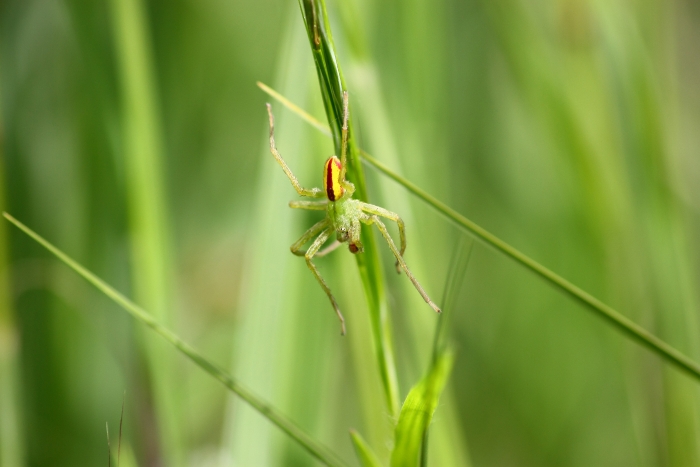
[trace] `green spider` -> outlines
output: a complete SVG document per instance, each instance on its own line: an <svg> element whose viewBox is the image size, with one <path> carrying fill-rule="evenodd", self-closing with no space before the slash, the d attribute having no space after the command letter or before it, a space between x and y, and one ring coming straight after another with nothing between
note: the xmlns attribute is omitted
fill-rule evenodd
<svg viewBox="0 0 700 467"><path fill-rule="evenodd" d="M286 174L299 195L314 198L328 198L321 201L290 201L289 206L295 209L301 209L326 211L326 217L307 230L290 248L294 255L305 257L307 265L318 281L330 300L341 323L341 335L345 335L345 322L336 301L329 288L312 261L313 257L322 257L334 250L343 243L347 242L351 253L356 254L364 251L360 240L361 232L361 223L377 226L396 258L396 268L398 273L404 271L427 304L435 311L441 313L440 308L432 301L408 268L403 258L406 247L404 222L397 214L380 207L351 198L356 188L353 184L345 179L348 130L348 93L343 91L343 116L341 158L332 156L325 162L323 176L323 189L302 187L277 150L274 138L274 119L270 104L266 104L269 118L269 135L271 152ZM379 216L389 219L397 223L400 235L401 247L399 251ZM319 251L333 233L337 234L335 242L323 250ZM316 238L307 250L302 250L303 246L315 237Z"/></svg>

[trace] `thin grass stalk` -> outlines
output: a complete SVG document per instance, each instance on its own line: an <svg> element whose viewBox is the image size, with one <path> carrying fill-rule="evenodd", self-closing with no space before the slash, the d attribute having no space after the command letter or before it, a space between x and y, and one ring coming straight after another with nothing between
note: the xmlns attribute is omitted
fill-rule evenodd
<svg viewBox="0 0 700 467"><path fill-rule="evenodd" d="M464 283L464 279L473 249L473 242L464 237L461 237L451 261L443 294L442 305L442 312L438 319L434 335L432 360L434 365L440 355L447 350L450 338L449 334L451 321L453 316L453 311L459 290Z"/></svg>
<svg viewBox="0 0 700 467"><path fill-rule="evenodd" d="M350 430L351 437L356 454L362 467L381 467L382 465L371 448L360 434L355 430Z"/></svg>
<svg viewBox="0 0 700 467"><path fill-rule="evenodd" d="M19 370L19 331L16 325L10 292L10 282L9 278L10 262L8 251L9 236L5 225L0 225L0 415L0 466L7 467L19 467L24 465L24 444L22 434L21 418L20 411L22 406L19 396L21 392L21 382ZM4 210L6 206L5 187L5 171L4 146L2 121L0 118L0 210Z"/></svg>
<svg viewBox="0 0 700 467"><path fill-rule="evenodd" d="M435 366L442 355L449 350L449 331L452 329L450 325L454 313L453 309L459 292L463 284L469 262L473 249L474 242L466 237L461 237L451 261L449 268L442 299L442 312L438 318L434 333L432 359L431 365ZM420 466L427 467L428 461L429 440L430 426L425 431L422 442ZM470 465L466 447L462 441L462 447L464 459L459 465ZM450 393L443 395L443 400L448 397ZM455 451L454 447L449 451Z"/></svg>
<svg viewBox="0 0 700 467"><path fill-rule="evenodd" d="M371 319L376 356L385 394L387 406L391 415L397 416L399 408L399 393L390 323L385 294L381 263L373 230L363 228L362 239L365 250L363 254L355 255L366 296ZM327 117L333 138L336 154L341 153L342 101L342 93L346 89L341 69L337 60L324 0L299 0L317 71ZM369 203L363 170L359 162L359 153L352 129L352 122L349 122L348 141L348 158L347 177L356 187L355 198Z"/></svg>
<svg viewBox="0 0 700 467"><path fill-rule="evenodd" d="M674 16L663 1L655 5L587 2L582 4L595 20L590 23L579 14L578 23L600 27L597 51L576 56L576 62L583 57L591 74L577 72L577 80L562 79L562 67L540 57L570 53L551 43L551 36L542 33L537 22L521 20L529 14L522 7L512 8L504 2L487 2L494 18L509 18L493 29L519 95L525 97L530 118L538 118L540 128L548 128L559 150L575 167L587 207L595 215L591 227L606 248L608 275L606 289L615 291L633 319L653 322L661 335L692 358L699 359L697 309L696 274L686 262L690 255L687 249L682 215L678 217L677 180L668 170L675 165L672 146L677 127L676 94L671 90L676 80L672 57L677 52L665 40L678 24L661 18ZM664 441L660 441L658 433L638 420L655 420L661 411L650 398L642 400L638 386L641 380L647 391L654 374L633 353L628 365L628 396L633 403L639 455L651 459L665 455L670 465L700 465L700 417L697 388L672 368L663 368L660 379L663 385ZM590 125L600 126L594 133Z"/></svg>
<svg viewBox="0 0 700 467"><path fill-rule="evenodd" d="M122 308L130 315L154 331L206 372L216 379L246 402L262 415L288 435L320 461L329 466L344 466L345 464L326 448L312 438L301 429L274 408L263 401L220 368L205 357L162 324L150 313L133 302L92 273L45 239L9 214L4 211L3 216L19 229L42 246Z"/></svg>
<svg viewBox="0 0 700 467"><path fill-rule="evenodd" d="M168 217L163 176L163 147L154 69L145 10L142 0L112 0L111 5L112 20L117 52L122 101L122 154L125 160L127 183L127 195L135 296L153 312L158 320L168 323L172 322L171 289L168 224ZM175 377L172 358L160 342L151 342L146 338L145 343L160 438L161 455L167 465L177 466L183 463L184 444L180 431L181 423L176 395L180 386Z"/></svg>
<svg viewBox="0 0 700 467"><path fill-rule="evenodd" d="M480 240L519 263L574 299L599 316L627 336L646 347L664 359L695 378L700 380L700 365L679 351L612 308L539 263L532 259L435 198L414 184L394 172L364 151L361 152L363 159L378 170L391 178L428 204L462 229L474 235Z"/></svg>
<svg viewBox="0 0 700 467"><path fill-rule="evenodd" d="M584 306L626 336L650 350L658 356L695 379L700 380L700 365L678 350L591 295L521 252L462 215L403 177L398 174L360 148L359 153L364 161L405 188L456 225L459 228L473 235L481 241L514 260ZM317 121L314 117L305 113L304 119Z"/></svg>
<svg viewBox="0 0 700 467"><path fill-rule="evenodd" d="M433 346L432 362L434 366L438 359L448 348L448 332L449 328L447 319L452 320L452 309L456 300L457 294L463 281L473 248L473 242L467 243L467 239L462 237L458 245L450 265L442 301L442 313L438 320L435 331ZM429 429L426 429L422 443L421 460L421 467L427 466L429 441Z"/></svg>

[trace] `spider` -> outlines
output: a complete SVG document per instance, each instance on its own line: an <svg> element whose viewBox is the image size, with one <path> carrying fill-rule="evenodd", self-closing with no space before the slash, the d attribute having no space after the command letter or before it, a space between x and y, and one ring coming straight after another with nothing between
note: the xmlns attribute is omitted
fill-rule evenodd
<svg viewBox="0 0 700 467"><path fill-rule="evenodd" d="M361 223L377 226L396 258L395 266L398 273L404 271L422 297L433 310L440 313L440 309L430 298L410 271L403 258L406 247L405 228L403 220L396 214L381 207L363 202L352 198L355 188L353 184L345 179L348 130L348 93L343 91L343 116L341 158L332 156L325 162L323 172L323 189L302 187L276 148L274 137L274 119L270 103L266 104L269 118L269 132L270 150L300 196L315 198L328 198L320 201L290 201L289 206L295 209L326 211L326 217L307 230L289 249L295 255L305 257L307 265L318 281L331 302L341 324L341 335L345 334L345 320L330 289L311 259L324 256L347 242L351 253L355 254L363 252L363 246L360 240L361 232ZM380 216L396 222L399 230L401 249L397 248ZM329 247L319 251L329 239L335 233L336 239ZM308 250L301 248L316 236Z"/></svg>

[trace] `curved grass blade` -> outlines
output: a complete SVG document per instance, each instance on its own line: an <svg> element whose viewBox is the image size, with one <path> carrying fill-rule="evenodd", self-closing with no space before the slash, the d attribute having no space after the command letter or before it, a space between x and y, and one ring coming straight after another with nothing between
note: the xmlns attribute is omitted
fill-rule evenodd
<svg viewBox="0 0 700 467"><path fill-rule="evenodd" d="M312 438L278 411L261 400L247 389L171 331L162 325L147 312L110 286L39 235L9 214L4 211L3 216L10 222L46 249L125 310L125 311L163 337L167 341L201 368L246 402L257 411L288 435L313 456L328 466L341 467L346 465L326 448Z"/></svg>
<svg viewBox="0 0 700 467"><path fill-rule="evenodd" d="M371 448L357 431L351 429L350 433L355 451L362 467L382 467L382 466Z"/></svg>
<svg viewBox="0 0 700 467"><path fill-rule="evenodd" d="M403 177L397 174L366 152L360 148L359 152L363 160L385 175L394 180L452 222L459 228L474 235L479 239L519 263L574 299L585 306L631 339L644 346L663 359L687 373L695 379L700 380L700 365L687 356L620 313L570 282L513 247L448 206ZM314 119L308 113L301 111L300 115L304 118Z"/></svg>
<svg viewBox="0 0 700 467"><path fill-rule="evenodd" d="M391 467L417 467L422 460L422 448L427 430L452 367L453 357L452 351L448 350L441 353L425 377L411 389L403 405L395 431L395 447L391 457Z"/></svg>
<svg viewBox="0 0 700 467"><path fill-rule="evenodd" d="M398 413L399 394L390 324L385 296L382 269L374 234L372 229L362 229L362 237L365 253L355 256L370 312L375 351L387 405L392 417ZM309 39L318 76L325 109L337 155L341 153L342 95L345 88L343 76L337 60L324 0L299 0L302 15ZM353 135L351 120L348 131L348 159L347 176L356 186L355 198L369 203L364 175L359 159L359 151Z"/></svg>

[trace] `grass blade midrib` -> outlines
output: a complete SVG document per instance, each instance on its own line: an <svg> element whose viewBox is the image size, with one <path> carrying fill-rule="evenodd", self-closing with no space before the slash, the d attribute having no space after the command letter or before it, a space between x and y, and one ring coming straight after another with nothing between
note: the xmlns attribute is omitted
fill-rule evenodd
<svg viewBox="0 0 700 467"><path fill-rule="evenodd" d="M700 381L700 365L692 359L606 304L489 232L411 182L396 173L360 148L359 153L364 161L398 183L452 222L458 227L474 235L485 244L489 245L519 263L574 299L634 340L693 377ZM289 108L324 133L321 123L311 115L296 106ZM267 93L276 99L278 93ZM288 105L286 100L279 100L283 105ZM263 91L267 92L267 86L260 86ZM312 123L317 121L320 126Z"/></svg>
<svg viewBox="0 0 700 467"><path fill-rule="evenodd" d="M347 466L326 448L313 439L295 424L269 405L264 402L209 360L167 328L162 325L145 310L134 303L38 234L9 214L4 211L3 216L10 222L46 249L134 317L155 331L196 364L249 404L253 408L292 438L312 455L325 464L332 467L344 467Z"/></svg>

